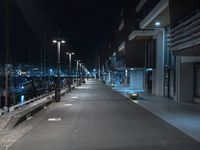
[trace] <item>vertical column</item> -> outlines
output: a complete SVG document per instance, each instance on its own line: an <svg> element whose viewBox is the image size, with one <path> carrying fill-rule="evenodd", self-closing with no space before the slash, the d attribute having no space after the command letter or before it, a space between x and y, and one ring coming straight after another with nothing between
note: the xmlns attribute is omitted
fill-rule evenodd
<svg viewBox="0 0 200 150"><path fill-rule="evenodd" d="M181 56L176 56L176 101L180 102L180 79L181 81L180 76L180 70Z"/></svg>
<svg viewBox="0 0 200 150"><path fill-rule="evenodd" d="M9 87L8 88L9 77L8 70L9 72L9 67L11 63L11 24L12 26L11 20L12 16L11 15L11 2L13 1L9 0L4 0L4 40L5 44L4 48L5 52L4 55L5 53L5 63L4 67L5 67L4 71L5 77L3 81L4 83L3 91L4 103L4 108L6 113L8 110L9 105L9 101L8 97L9 95L8 91Z"/></svg>
<svg viewBox="0 0 200 150"><path fill-rule="evenodd" d="M61 43L59 41L57 44L57 74L58 78L57 76L57 82L55 92L55 99L58 103L60 100L60 47Z"/></svg>
<svg viewBox="0 0 200 150"><path fill-rule="evenodd" d="M153 70L153 94L163 96L164 94L164 51L165 47L164 40L164 36L165 32L164 29L161 29L155 37L157 41L156 48L156 68L157 69Z"/></svg>

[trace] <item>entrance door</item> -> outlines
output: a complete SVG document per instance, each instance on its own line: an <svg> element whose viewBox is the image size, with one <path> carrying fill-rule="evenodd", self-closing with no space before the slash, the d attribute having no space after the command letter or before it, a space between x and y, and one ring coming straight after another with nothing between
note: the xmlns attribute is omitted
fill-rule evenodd
<svg viewBox="0 0 200 150"><path fill-rule="evenodd" d="M164 90L164 96L170 98L174 98L175 96L175 71L174 69L166 68L165 71L165 75Z"/></svg>
<svg viewBox="0 0 200 150"><path fill-rule="evenodd" d="M152 71L147 71L146 74L146 88L147 92L152 93Z"/></svg>

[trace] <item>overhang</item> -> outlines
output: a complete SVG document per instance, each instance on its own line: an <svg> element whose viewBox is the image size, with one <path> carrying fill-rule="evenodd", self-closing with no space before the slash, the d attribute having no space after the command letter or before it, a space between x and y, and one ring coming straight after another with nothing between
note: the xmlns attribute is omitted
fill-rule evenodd
<svg viewBox="0 0 200 150"><path fill-rule="evenodd" d="M145 18L141 21L140 26L141 29L151 29L164 27L170 24L169 9L169 0L161 0L152 10ZM156 26L155 23L158 22L161 24L158 26Z"/></svg>
<svg viewBox="0 0 200 150"><path fill-rule="evenodd" d="M157 31L153 30L133 30L131 34L130 34L128 38L129 40L130 41L134 39L148 39L152 37L155 33Z"/></svg>
<svg viewBox="0 0 200 150"><path fill-rule="evenodd" d="M125 50L125 42L126 41L122 42L120 46L118 47L118 51L122 51Z"/></svg>
<svg viewBox="0 0 200 150"><path fill-rule="evenodd" d="M143 6L147 1L148 0L140 0L136 8L136 12L139 12Z"/></svg>

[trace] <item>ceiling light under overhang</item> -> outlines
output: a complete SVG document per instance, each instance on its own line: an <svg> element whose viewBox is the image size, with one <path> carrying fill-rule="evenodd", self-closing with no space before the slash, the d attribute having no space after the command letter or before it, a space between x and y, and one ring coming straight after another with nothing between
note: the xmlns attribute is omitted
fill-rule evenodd
<svg viewBox="0 0 200 150"><path fill-rule="evenodd" d="M157 27L161 25L161 23L157 21L156 23L155 21L155 26L157 26Z"/></svg>

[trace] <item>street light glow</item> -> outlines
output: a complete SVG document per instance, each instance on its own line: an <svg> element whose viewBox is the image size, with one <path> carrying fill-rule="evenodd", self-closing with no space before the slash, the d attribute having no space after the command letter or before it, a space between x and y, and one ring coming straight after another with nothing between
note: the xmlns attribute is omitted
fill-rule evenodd
<svg viewBox="0 0 200 150"><path fill-rule="evenodd" d="M60 43L65 44L67 42L63 40L53 40L53 43Z"/></svg>
<svg viewBox="0 0 200 150"><path fill-rule="evenodd" d="M63 39L61 42L62 43L64 43L62 44L66 43Z"/></svg>
<svg viewBox="0 0 200 150"><path fill-rule="evenodd" d="M53 40L53 43L57 43L57 40Z"/></svg>
<svg viewBox="0 0 200 150"><path fill-rule="evenodd" d="M66 52L66 55L75 55L75 53L73 52Z"/></svg>

